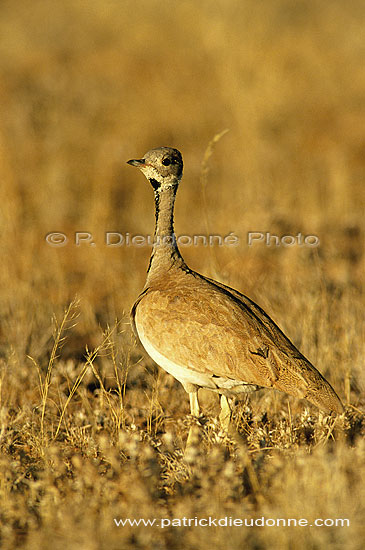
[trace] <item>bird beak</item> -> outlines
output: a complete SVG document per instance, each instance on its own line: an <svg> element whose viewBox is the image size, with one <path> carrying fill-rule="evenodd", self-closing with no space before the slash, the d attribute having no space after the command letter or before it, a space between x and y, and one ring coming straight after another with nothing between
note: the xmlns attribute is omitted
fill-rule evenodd
<svg viewBox="0 0 365 550"><path fill-rule="evenodd" d="M145 159L134 159L127 161L127 164L137 167L141 168L142 167L145 165Z"/></svg>

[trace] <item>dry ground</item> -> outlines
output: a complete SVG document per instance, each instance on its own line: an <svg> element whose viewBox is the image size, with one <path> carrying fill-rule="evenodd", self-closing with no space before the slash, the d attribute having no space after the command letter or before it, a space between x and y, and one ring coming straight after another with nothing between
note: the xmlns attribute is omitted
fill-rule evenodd
<svg viewBox="0 0 365 550"><path fill-rule="evenodd" d="M365 136L364 6L362 0L292 2L288 0L149 1L3 0L0 7L0 162L1 253L0 284L1 421L0 442L1 547L23 549L212 549L229 548L276 549L364 548L364 391L362 315ZM249 402L237 404L234 420L237 433L225 438L216 422L217 404L213 396L203 395L204 411L195 448L183 461L182 451L189 426L188 399L181 386L147 359L131 334L127 312L143 285L150 248L133 246L107 247L104 242L105 231L145 235L151 233L154 219L152 191L140 175L124 162L162 144L181 148L187 166L178 197L175 226L179 234L235 234L240 246L187 247L182 250L187 262L195 269L240 289L261 304L335 387L348 408L345 417L335 420L305 403L271 391L259 391ZM113 518L208 518L243 518L349 518L350 527L116 527ZM247 246L247 231L267 231L277 235L318 235L320 247ZM212 137L227 128L231 129L213 148L205 190L200 176L205 150ZM69 237L65 246L49 246L44 236L58 230ZM78 231L92 232L95 244L75 245L74 235Z"/></svg>

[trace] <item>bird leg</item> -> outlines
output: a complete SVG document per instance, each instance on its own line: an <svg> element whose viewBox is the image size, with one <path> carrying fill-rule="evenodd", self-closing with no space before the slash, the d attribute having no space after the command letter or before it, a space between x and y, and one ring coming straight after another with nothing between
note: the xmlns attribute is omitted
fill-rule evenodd
<svg viewBox="0 0 365 550"><path fill-rule="evenodd" d="M190 404L191 415L197 418L199 417L200 413L198 398L198 391L193 391L189 392L189 396ZM191 425L189 431L186 444L186 449L192 446L196 442L198 435L198 425Z"/></svg>
<svg viewBox="0 0 365 550"><path fill-rule="evenodd" d="M227 432L228 432L231 418L231 408L228 399L225 395L222 394L220 398L221 410L221 412L219 416L219 419L223 429Z"/></svg>
<svg viewBox="0 0 365 550"><path fill-rule="evenodd" d="M191 414L192 416L199 417L200 413L200 411L198 399L198 392L196 391L189 393L190 406Z"/></svg>

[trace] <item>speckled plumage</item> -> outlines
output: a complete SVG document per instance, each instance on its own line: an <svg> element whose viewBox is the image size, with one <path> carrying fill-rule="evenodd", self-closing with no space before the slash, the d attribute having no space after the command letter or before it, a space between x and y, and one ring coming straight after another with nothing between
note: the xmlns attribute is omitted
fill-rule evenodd
<svg viewBox="0 0 365 550"><path fill-rule="evenodd" d="M189 395L193 415L199 412L196 394L199 387L205 387L223 395L223 406L228 407L227 399L240 393L252 391L260 387L277 389L299 398L305 398L322 409L339 413L343 411L342 403L333 388L318 371L297 349L262 309L247 297L235 290L192 271L185 263L176 245L173 226L173 214L174 202L183 167L181 155L176 149L163 147L149 151L142 160L133 160L128 163L140 168L154 188L156 211L155 242L147 275L146 285L132 309L132 322L142 343L153 358L164 368L180 380ZM227 412L223 416L227 428Z"/></svg>

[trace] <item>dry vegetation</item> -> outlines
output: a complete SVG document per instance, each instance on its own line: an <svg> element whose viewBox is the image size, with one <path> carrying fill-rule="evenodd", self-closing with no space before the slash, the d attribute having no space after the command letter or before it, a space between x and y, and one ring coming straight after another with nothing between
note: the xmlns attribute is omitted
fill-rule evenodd
<svg viewBox="0 0 365 550"><path fill-rule="evenodd" d="M276 549L364 548L364 385L362 339L363 205L365 125L364 6L362 0L309 2L236 0L163 2L159 0L20 1L2 0L0 8L0 177L1 239L0 300L1 314L0 547L21 549L212 549L229 548ZM176 226L178 233L206 233L227 234L231 231L240 238L240 247L184 247L183 254L193 268L242 290L262 305L332 383L348 407L345 418L333 420L307 404L274 392L260 391L248 402L237 405L234 420L238 432L226 438L219 430L215 397L203 395L204 411L196 447L183 460L182 451L189 426L188 399L181 386L147 359L129 331L128 310L144 283L149 247L106 247L103 241L105 231L145 235L153 231L153 193L142 177L124 162L162 144L181 148L187 166L177 201ZM350 518L351 527L117 528L112 518L209 518ZM315 234L321 238L320 248L246 246L247 231L269 231L274 234ZM231 129L214 147L204 201L200 180L201 164L210 139L225 128ZM46 233L61 230L70 238L66 246L53 248L44 242ZM74 246L74 231L90 231L96 246Z"/></svg>

